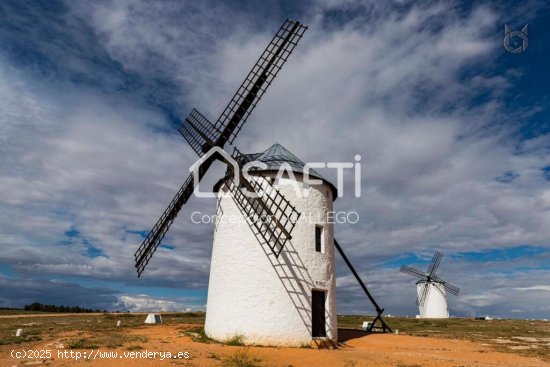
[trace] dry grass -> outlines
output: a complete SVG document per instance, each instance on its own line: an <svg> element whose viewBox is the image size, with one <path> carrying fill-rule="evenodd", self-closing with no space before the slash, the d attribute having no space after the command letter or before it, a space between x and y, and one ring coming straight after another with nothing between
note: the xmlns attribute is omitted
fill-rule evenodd
<svg viewBox="0 0 550 367"><path fill-rule="evenodd" d="M242 335L234 335L234 336L224 341L223 344L231 346L244 346L244 336Z"/></svg>
<svg viewBox="0 0 550 367"><path fill-rule="evenodd" d="M38 316L11 318L0 318L0 344L16 344L40 340L56 340L68 347L74 349L91 349L100 347L115 348L127 345L138 345L147 341L146 338L128 334L127 330L145 327L144 323L145 315L141 314L113 314L93 315L80 314L76 315L53 317ZM203 325L204 321L204 313L173 313L163 315L163 323L172 325L189 324ZM15 333L18 328L23 328L23 337L15 337ZM117 320L121 320L121 327L116 327Z"/></svg>
<svg viewBox="0 0 550 367"><path fill-rule="evenodd" d="M204 330L204 329L203 325L191 328L184 328L180 330L182 330L184 335L189 336L191 337L194 342L206 343L210 343L215 342L215 341L207 336Z"/></svg>
<svg viewBox="0 0 550 367"><path fill-rule="evenodd" d="M533 357L537 357L550 362L550 322L525 320L477 320L470 318L457 318L438 320L419 319L411 318L392 317L384 319L394 331L398 329L400 334L429 337L461 339L489 345L496 350L503 352L510 352ZM338 317L338 327L353 328L360 328L363 321L369 321L374 318L355 315L342 315Z"/></svg>
<svg viewBox="0 0 550 367"><path fill-rule="evenodd" d="M132 329L150 327L143 324L145 314L112 314L94 315L78 314L69 316L49 317L36 315L13 318L0 318L0 344L15 344L45 340L54 340L62 344L67 348L90 348L90 346L109 348L123 347L129 350L137 350L147 342L146 338L128 333ZM431 320L393 317L385 319L394 330L398 329L400 334L419 336L468 340L487 345L498 351L520 354L526 356L537 357L550 362L550 322L518 320L483 320L465 319ZM194 341L209 343L215 342L204 335L204 313L170 313L162 315L164 324L177 326L179 331L191 336ZM339 327L359 329L363 321L370 321L372 317L352 315L343 315L338 317ZM230 345L242 345L242 338L233 339L225 342ZM18 328L23 328L23 337L15 337L15 333ZM121 320L121 327L116 327L117 320Z"/></svg>
<svg viewBox="0 0 550 367"><path fill-rule="evenodd" d="M39 314L43 312L37 311L31 311L15 309L16 310L8 309L0 309L0 315L15 315L34 314Z"/></svg>
<svg viewBox="0 0 550 367"><path fill-rule="evenodd" d="M222 367L261 367L261 360L251 353L248 347L243 349L239 349L232 355L227 357L222 360Z"/></svg>

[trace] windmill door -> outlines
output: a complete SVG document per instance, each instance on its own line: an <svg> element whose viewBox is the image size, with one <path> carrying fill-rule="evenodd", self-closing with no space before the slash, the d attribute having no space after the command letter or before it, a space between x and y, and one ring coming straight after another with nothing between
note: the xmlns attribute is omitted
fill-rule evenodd
<svg viewBox="0 0 550 367"><path fill-rule="evenodd" d="M325 291L312 290L312 337L326 337L325 311Z"/></svg>

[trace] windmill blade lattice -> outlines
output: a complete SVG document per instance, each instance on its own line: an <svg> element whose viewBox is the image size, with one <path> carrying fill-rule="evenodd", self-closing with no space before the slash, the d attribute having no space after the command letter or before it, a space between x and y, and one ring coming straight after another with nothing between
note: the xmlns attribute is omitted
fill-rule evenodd
<svg viewBox="0 0 550 367"><path fill-rule="evenodd" d="M201 156L213 146L224 147L225 143L232 143L255 107L300 40L307 28L299 22L287 19L283 24L247 76L214 125L207 118L194 109L182 124L179 131L197 154ZM201 164L197 183L192 175L185 181L183 185L134 255L136 263L135 264L139 277L143 271L181 209L190 197L195 187L204 176L207 170L218 157L214 154ZM282 232L280 223L272 223Z"/></svg>
<svg viewBox="0 0 550 367"><path fill-rule="evenodd" d="M134 255L136 268L138 273L138 277L140 276L173 222L181 208L187 201L192 194L194 189L194 178L192 173L184 183L167 208L142 243Z"/></svg>
<svg viewBox="0 0 550 367"><path fill-rule="evenodd" d="M443 254L437 251L436 251L432 259L432 261L428 269L427 274L428 272L428 277L433 277L439 266L443 257Z"/></svg>
<svg viewBox="0 0 550 367"><path fill-rule="evenodd" d="M414 268L408 266L402 265L399 271L413 276L423 280L427 280L427 277L425 273L421 271Z"/></svg>
<svg viewBox="0 0 550 367"><path fill-rule="evenodd" d="M233 198L247 219L252 223L276 257L278 257L283 249L286 242L292 238L291 233L296 223L301 215L280 192L276 189L263 177L259 176L252 180L248 180L242 176L240 177L243 187L239 187L230 175L226 179L227 186L233 197ZM247 193L242 189L247 189Z"/></svg>
<svg viewBox="0 0 550 367"><path fill-rule="evenodd" d="M436 282L440 282L447 291L455 296L459 294L460 290L460 288L449 283L436 276L433 277L433 278Z"/></svg>
<svg viewBox="0 0 550 367"><path fill-rule="evenodd" d="M417 298L417 305L418 305L423 308L425 308L427 300L431 291L431 288L430 283L423 283L423 286L420 297Z"/></svg>
<svg viewBox="0 0 550 367"><path fill-rule="evenodd" d="M200 156L211 148L219 138L221 134L210 121L197 110L193 109L192 111L184 121L178 130L196 153Z"/></svg>
<svg viewBox="0 0 550 367"><path fill-rule="evenodd" d="M231 100L216 122L215 127L218 130L223 132L217 144L232 143L236 136L263 95L291 54L307 28L299 22L287 19L264 51Z"/></svg>

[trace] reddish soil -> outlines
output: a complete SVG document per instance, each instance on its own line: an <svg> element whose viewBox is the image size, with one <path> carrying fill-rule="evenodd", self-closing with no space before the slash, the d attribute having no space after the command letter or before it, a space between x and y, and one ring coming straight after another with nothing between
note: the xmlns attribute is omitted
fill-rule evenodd
<svg viewBox="0 0 550 367"><path fill-rule="evenodd" d="M385 334L373 334L347 340L338 349L328 350L320 350L305 348L291 348L243 347L193 342L189 336L182 335L181 326L155 325L131 330L131 334L146 337L148 341L137 343L143 348L135 352L151 351L160 352L189 352L190 359L173 359L161 361L159 357L152 359L136 359L126 358L86 360L63 359L57 357L58 350L71 352L66 346L59 345L59 340L43 340L38 342L15 345L0 345L0 363L2 367L41 365L46 366L89 366L93 367L136 366L144 367L151 366L221 366L223 361L239 352L246 351L251 358L255 358L258 365L268 367L308 367L399 366L403 367L426 366L493 366L504 367L550 366L550 364L535 358L525 357L516 354L497 352L486 346L476 343L462 340L444 339ZM26 359L17 360L10 357L10 352L14 349L52 349L53 360ZM120 354L127 351L126 347L115 349L101 349L101 351L116 351ZM60 340L69 335L59 335ZM72 350L82 352L86 350Z"/></svg>

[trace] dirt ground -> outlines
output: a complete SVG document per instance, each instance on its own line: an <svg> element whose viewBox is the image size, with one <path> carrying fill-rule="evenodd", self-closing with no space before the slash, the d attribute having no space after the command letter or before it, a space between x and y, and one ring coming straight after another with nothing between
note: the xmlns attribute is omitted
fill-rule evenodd
<svg viewBox="0 0 550 367"><path fill-rule="evenodd" d="M132 343L115 348L98 347L82 345L82 350L73 344L71 349L67 346L68 341L80 336L84 338L87 334L73 330L61 332L38 341L31 341L18 344L0 345L0 366L90 366L94 367L135 366L249 366L297 367L328 366L334 367L387 366L409 367L421 366L550 366L550 364L539 359L515 354L496 351L488 345L462 340L404 335L380 334L367 335L354 331L347 335L342 330L344 339L349 338L337 349L279 348L232 346L216 343L195 342L184 330L196 327L196 324L180 325L165 325L143 326L128 329L124 332ZM189 352L189 358L161 360L159 355L154 358L130 358L121 354L133 352L138 353L148 351L169 352L175 355L179 352ZM92 351L118 352L117 358L98 358L89 360L59 357L58 353L71 352L92 353ZM29 350L51 350L52 358L27 358L15 359L10 356L13 350L20 351Z"/></svg>

